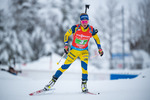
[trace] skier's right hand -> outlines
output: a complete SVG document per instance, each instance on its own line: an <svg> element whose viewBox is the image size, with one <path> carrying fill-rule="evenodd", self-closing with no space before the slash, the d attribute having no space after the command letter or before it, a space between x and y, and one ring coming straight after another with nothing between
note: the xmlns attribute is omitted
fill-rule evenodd
<svg viewBox="0 0 150 100"><path fill-rule="evenodd" d="M69 45L67 44L66 43L64 47L64 51L67 55L69 51Z"/></svg>

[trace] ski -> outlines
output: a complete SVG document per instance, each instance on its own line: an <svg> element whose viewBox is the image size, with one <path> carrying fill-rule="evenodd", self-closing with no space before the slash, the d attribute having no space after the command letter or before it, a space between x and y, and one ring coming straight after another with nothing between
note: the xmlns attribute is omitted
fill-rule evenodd
<svg viewBox="0 0 150 100"><path fill-rule="evenodd" d="M94 93L87 91L89 92L84 92L82 93L93 95L99 95L101 93Z"/></svg>
<svg viewBox="0 0 150 100"><path fill-rule="evenodd" d="M56 89L53 88L49 90L43 90L45 89L38 90L29 94L30 96L41 95L45 93L48 94L47 92L52 93L54 93L52 92ZM101 93L95 93L91 92L87 91L89 92L81 92L85 94L95 95L99 95Z"/></svg>
<svg viewBox="0 0 150 100"><path fill-rule="evenodd" d="M39 94L43 92L45 90L43 89L36 91L29 94L31 96Z"/></svg>
<svg viewBox="0 0 150 100"><path fill-rule="evenodd" d="M38 95L44 93L48 91L53 91L54 89L47 90L43 89L36 91L29 94L31 96Z"/></svg>

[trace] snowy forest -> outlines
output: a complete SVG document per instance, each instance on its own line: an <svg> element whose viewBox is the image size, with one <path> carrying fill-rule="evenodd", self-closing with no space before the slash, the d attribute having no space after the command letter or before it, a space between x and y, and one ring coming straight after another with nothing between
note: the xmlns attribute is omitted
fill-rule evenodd
<svg viewBox="0 0 150 100"><path fill-rule="evenodd" d="M15 57L17 63L22 63L35 61L44 56L49 56L54 53L55 53L61 56L64 52L64 45L63 38L64 40L64 35L70 27L76 24L80 23L79 15L84 12L86 0L5 0L1 0L1 2L5 1L7 3L1 3L0 14L0 60L2 64L7 64L9 57ZM101 44L104 51L104 57L96 57L96 59L90 59L91 63L98 68L100 68L105 65L105 66L109 66L110 70L114 68L113 64L118 62L113 61L115 57L111 55L118 54L127 54L129 58L125 57L125 63L129 63L131 58L135 62L137 56L141 59L145 61L150 59L150 0L142 0L133 5L136 5L134 9L130 5L128 8L122 6L118 0L106 0L106 2L97 4L98 6L95 7L91 5L88 12L90 19L90 25L98 29L98 34L100 38ZM95 56L98 51L95 41L92 38L89 47L89 52L91 56ZM124 37L122 35L122 18L124 17ZM122 15L123 7L124 9L124 16ZM124 45L124 53L121 51ZM150 67L149 63L144 66ZM68 42L71 42L71 36Z"/></svg>

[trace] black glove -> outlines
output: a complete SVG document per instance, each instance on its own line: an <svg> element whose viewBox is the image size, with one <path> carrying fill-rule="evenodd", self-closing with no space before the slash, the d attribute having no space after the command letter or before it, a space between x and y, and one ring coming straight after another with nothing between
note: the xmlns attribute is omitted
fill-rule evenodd
<svg viewBox="0 0 150 100"><path fill-rule="evenodd" d="M69 51L69 45L67 44L66 43L64 47L64 51L67 55Z"/></svg>
<svg viewBox="0 0 150 100"><path fill-rule="evenodd" d="M95 33L98 33L98 29L95 29Z"/></svg>
<svg viewBox="0 0 150 100"><path fill-rule="evenodd" d="M104 53L102 49L100 48L98 51L101 57L102 56L103 56Z"/></svg>

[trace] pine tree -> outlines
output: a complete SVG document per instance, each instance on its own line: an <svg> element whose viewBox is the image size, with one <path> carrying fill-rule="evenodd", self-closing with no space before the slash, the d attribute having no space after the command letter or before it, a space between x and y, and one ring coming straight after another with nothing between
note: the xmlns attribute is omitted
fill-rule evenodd
<svg viewBox="0 0 150 100"><path fill-rule="evenodd" d="M96 17L95 18L96 21L95 21L99 31L98 33L102 42L105 43L102 46L103 50L104 48L104 53L106 58L105 61L106 59L109 63L110 69L113 69L113 67L112 54L117 52L122 53L122 48L120 44L118 44L118 42L120 43L121 41L121 26L120 28L121 24L121 8L119 8L118 2L115 0L107 0L106 5L106 9L103 9L103 6L100 6L97 11L98 12ZM94 61L94 62L98 64L95 66L100 67L102 66L98 63ZM101 61L103 60L98 60Z"/></svg>

